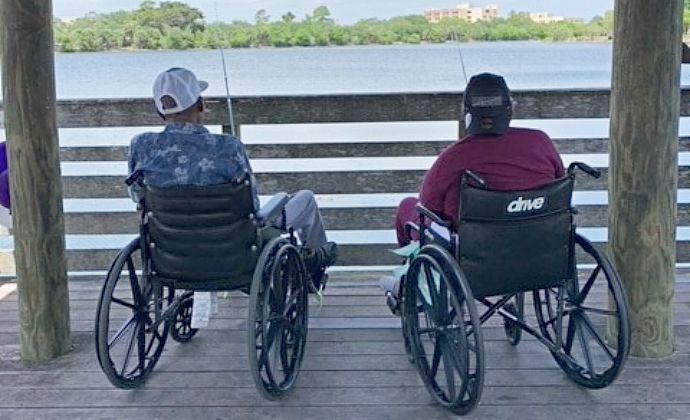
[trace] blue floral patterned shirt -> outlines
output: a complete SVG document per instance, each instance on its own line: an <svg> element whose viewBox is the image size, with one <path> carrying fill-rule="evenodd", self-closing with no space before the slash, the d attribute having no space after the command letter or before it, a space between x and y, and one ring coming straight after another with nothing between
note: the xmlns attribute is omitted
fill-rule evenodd
<svg viewBox="0 0 690 420"><path fill-rule="evenodd" d="M235 181L240 181L249 175L252 185L255 211L260 207L254 178L244 145L236 138L223 134L213 134L201 125L189 123L170 123L159 133L148 132L137 135L131 140L128 159L128 166L130 174L136 170L142 170L144 174L144 182L148 185L159 187L166 187L178 185L212 185ZM135 183L130 189L130 195L136 203L144 196L140 186Z"/></svg>

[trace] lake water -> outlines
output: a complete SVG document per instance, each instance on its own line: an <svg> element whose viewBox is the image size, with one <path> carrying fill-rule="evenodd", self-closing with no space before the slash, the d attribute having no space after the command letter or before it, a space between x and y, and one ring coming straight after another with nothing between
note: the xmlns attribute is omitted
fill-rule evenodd
<svg viewBox="0 0 690 420"><path fill-rule="evenodd" d="M462 54L468 75L486 71L503 74L512 89L538 88L586 88L610 86L611 62L611 43L484 42L453 44L314 48L262 49L233 49L225 51L231 95L342 93L428 91L457 91L464 89L465 81L459 60ZM158 73L170 67L179 66L190 68L201 78L210 82L210 94L225 95L220 51L121 52L70 54L56 54L57 95L62 98L150 96L151 83Z"/></svg>

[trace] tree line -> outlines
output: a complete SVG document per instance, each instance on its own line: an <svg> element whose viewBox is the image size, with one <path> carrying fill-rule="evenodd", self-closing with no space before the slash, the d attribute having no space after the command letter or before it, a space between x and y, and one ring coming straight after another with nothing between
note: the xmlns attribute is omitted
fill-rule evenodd
<svg viewBox="0 0 690 420"><path fill-rule="evenodd" d="M98 51L118 49L169 49L176 50L196 48L202 49L229 48L310 46L439 43L451 40L468 41L527 40L544 40L553 41L610 39L613 33L613 11L586 22L565 21L540 25L532 21L526 13L511 12L507 18L471 23L458 19L444 19L438 23L430 23L421 15L402 16L383 20L374 18L361 20L351 25L336 24L327 7L319 6L300 20L290 11L274 19L264 10L257 11L253 22L240 21L207 23L202 11L179 1L156 1L146 0L135 10L102 14L90 13L71 22L55 21L56 49L65 52Z"/></svg>

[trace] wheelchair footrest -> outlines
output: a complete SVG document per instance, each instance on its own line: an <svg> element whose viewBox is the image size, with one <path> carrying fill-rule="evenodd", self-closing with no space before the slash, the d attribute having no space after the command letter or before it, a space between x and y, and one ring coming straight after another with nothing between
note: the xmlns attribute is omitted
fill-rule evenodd
<svg viewBox="0 0 690 420"><path fill-rule="evenodd" d="M386 291L386 302L389 308L393 314L399 316L400 314L400 302L390 291Z"/></svg>

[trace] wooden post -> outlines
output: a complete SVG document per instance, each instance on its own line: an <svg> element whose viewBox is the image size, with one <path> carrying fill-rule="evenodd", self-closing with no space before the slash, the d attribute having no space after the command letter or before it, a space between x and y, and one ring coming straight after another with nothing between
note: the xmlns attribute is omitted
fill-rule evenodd
<svg viewBox="0 0 690 420"><path fill-rule="evenodd" d="M1 16L2 30L2 72L6 134L9 152L12 210L14 228L18 289L21 353L23 359L29 361L45 361L68 352L70 347L69 303L64 240L64 224L62 208L62 190L55 102L54 53L51 0L2 0Z"/></svg>
<svg viewBox="0 0 690 420"><path fill-rule="evenodd" d="M680 96L680 73L683 0L617 0L615 4L615 19L611 107L609 193L609 244L614 261L625 285L631 310L632 340L631 355L643 357L664 357L674 351L672 298L675 278L675 259L676 199L678 180L678 135Z"/></svg>

